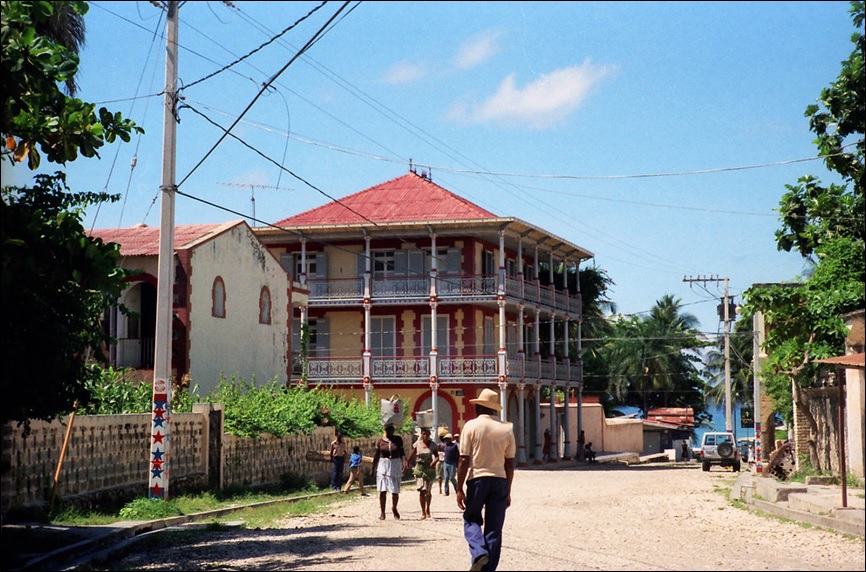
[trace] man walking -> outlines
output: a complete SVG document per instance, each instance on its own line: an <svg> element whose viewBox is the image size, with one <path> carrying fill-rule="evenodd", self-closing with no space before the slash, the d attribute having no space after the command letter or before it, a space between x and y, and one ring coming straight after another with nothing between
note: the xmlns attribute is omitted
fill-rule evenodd
<svg viewBox="0 0 866 572"><path fill-rule="evenodd" d="M472 563L469 571L496 571L500 557L502 542L502 532L506 510L511 504L510 496L514 473L515 441L511 423L500 421L496 415L502 409L498 393L490 389L483 389L478 398L469 400L475 405L476 418L466 423L461 436L460 453L457 474L456 498L458 506L463 511L464 527L464 536L468 544Z"/></svg>
<svg viewBox="0 0 866 572"><path fill-rule="evenodd" d="M342 479L347 449L346 444L343 440L342 432L336 431L335 440L331 442L330 450L331 472L331 490L340 491L342 487Z"/></svg>

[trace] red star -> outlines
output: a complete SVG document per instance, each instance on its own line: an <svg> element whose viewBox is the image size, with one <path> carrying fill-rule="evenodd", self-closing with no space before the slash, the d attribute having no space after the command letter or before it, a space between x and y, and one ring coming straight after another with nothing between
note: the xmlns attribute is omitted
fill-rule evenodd
<svg viewBox="0 0 866 572"><path fill-rule="evenodd" d="M158 432L152 436L153 438L153 442L156 443L163 443L163 438L166 436L163 434Z"/></svg>
<svg viewBox="0 0 866 572"><path fill-rule="evenodd" d="M153 485L155 486L150 487L150 498L163 498L164 494L164 489L157 484Z"/></svg>

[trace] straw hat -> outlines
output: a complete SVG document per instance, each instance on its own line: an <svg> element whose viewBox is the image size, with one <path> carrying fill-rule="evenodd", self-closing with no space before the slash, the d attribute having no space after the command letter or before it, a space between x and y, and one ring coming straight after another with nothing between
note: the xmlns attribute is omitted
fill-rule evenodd
<svg viewBox="0 0 866 572"><path fill-rule="evenodd" d="M450 433L446 433L443 437L443 439L452 439L452 435Z"/></svg>
<svg viewBox="0 0 866 572"><path fill-rule="evenodd" d="M499 401L499 394L491 389L486 388L483 389L478 398L469 400L471 403L481 405L495 411L501 411L502 407Z"/></svg>

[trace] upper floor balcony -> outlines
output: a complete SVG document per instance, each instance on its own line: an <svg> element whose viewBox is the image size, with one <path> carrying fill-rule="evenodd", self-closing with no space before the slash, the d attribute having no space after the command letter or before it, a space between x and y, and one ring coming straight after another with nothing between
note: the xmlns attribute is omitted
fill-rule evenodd
<svg viewBox="0 0 866 572"><path fill-rule="evenodd" d="M515 356L506 358L506 382L547 385L571 383L575 384L581 381L581 363L563 359ZM497 383L499 378L498 357L494 355L478 355L474 356L441 356L436 359L436 375L438 383ZM431 378L431 358L427 356L384 356L370 358L370 380L373 385L429 382ZM307 382L313 384L346 385L361 383L364 378L364 361L362 357L309 357L307 361ZM301 377L301 366L296 356L291 380L298 381Z"/></svg>
<svg viewBox="0 0 866 572"><path fill-rule="evenodd" d="M543 285L538 281L512 276L505 276L505 299L509 304L549 310L579 316L581 312L581 297L578 293ZM497 301L499 290L499 277L495 275L445 275L435 278L435 290L439 303L476 303ZM382 304L427 303L430 299L432 277L413 275L409 276L372 276L370 284L371 302ZM360 304L364 298L364 277L346 279L326 279L312 278L307 281L310 306L330 306Z"/></svg>

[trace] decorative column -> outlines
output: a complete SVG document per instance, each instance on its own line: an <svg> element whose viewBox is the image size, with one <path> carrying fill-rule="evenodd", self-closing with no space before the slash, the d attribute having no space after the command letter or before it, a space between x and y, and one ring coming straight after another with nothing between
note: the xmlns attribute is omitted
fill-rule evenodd
<svg viewBox="0 0 866 572"><path fill-rule="evenodd" d="M302 236L300 240L301 242L301 270L299 278L299 281L302 286L306 286L307 280L308 267L306 249L307 241L306 237Z"/></svg>
<svg viewBox="0 0 866 572"><path fill-rule="evenodd" d="M525 415L525 383L522 378L518 383L518 418L516 426L517 446L517 451L516 462L518 467L524 467L528 466L527 461L526 452Z"/></svg>
<svg viewBox="0 0 866 572"><path fill-rule="evenodd" d="M301 379L299 383L301 385L306 385L309 365L309 347L302 344L302 352L300 356L301 362ZM304 305L299 307L300 315L300 323L299 327L300 339L302 340L308 330L308 306Z"/></svg>
<svg viewBox="0 0 866 572"><path fill-rule="evenodd" d="M570 409L571 373L569 347L569 328L570 322L567 312L564 319L564 337L563 344L564 350L563 367L565 374L560 378L565 380L564 395L564 419L563 423L564 439L564 460L571 460L573 456L572 446L570 438L570 418L571 414ZM566 287L565 293L567 301L568 291Z"/></svg>
<svg viewBox="0 0 866 572"><path fill-rule="evenodd" d="M498 370L498 384L500 392L500 400L502 407L500 415L502 421L507 421L507 362L506 339L506 305L505 296L506 286L505 251L504 240L505 234L504 230L499 230L499 274L497 298L499 309L499 342L497 372Z"/></svg>
<svg viewBox="0 0 866 572"><path fill-rule="evenodd" d="M371 251L370 247L371 239L370 235L364 232L365 248L365 271L363 281L364 334L364 348L362 356L363 378L363 384L365 391L365 404L369 410L371 403L372 381L372 369L371 334L371 311L372 307L371 296Z"/></svg>
<svg viewBox="0 0 866 572"><path fill-rule="evenodd" d="M577 278L576 285L579 303L578 307L576 351L577 359L577 435L579 436L582 430L582 405L583 377L583 363L582 332L583 308L580 287L580 259L575 264ZM577 450L577 459L583 459L584 450Z"/></svg>
<svg viewBox="0 0 866 572"><path fill-rule="evenodd" d="M431 259L429 301L431 309L431 349L429 358L430 376L431 400L431 406L433 410L433 426L431 434L435 442L439 442L438 432L439 418L438 411L438 379L437 374L438 370L437 329L437 309L438 303L437 284L438 262L436 240L436 234L430 231L431 245Z"/></svg>
<svg viewBox="0 0 866 572"><path fill-rule="evenodd" d="M541 395L541 385L536 383L535 388L534 413L535 421L535 451L533 465L539 465L543 464L542 457L543 432L541 422L541 409L540 405Z"/></svg>

